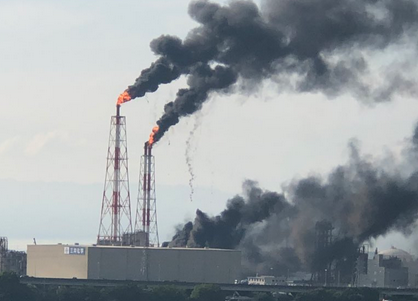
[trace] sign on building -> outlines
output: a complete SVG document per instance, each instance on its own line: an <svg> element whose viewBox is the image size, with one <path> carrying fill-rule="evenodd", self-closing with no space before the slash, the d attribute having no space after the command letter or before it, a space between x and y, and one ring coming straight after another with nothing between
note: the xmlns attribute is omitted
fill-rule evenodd
<svg viewBox="0 0 418 301"><path fill-rule="evenodd" d="M80 247L70 246L68 247L64 247L64 254L67 255L85 255L85 247Z"/></svg>

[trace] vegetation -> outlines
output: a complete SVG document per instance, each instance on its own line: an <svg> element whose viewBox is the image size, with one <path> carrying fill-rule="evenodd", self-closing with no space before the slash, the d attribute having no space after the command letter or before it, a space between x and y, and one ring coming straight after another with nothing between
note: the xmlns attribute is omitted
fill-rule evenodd
<svg viewBox="0 0 418 301"><path fill-rule="evenodd" d="M336 301L334 300L343 301L366 301L379 300L379 295L377 291L372 289L364 288L352 288L344 291L339 291L327 290L323 289L315 290L298 295L294 300L297 301Z"/></svg>
<svg viewBox="0 0 418 301"><path fill-rule="evenodd" d="M193 290L190 295L190 299L193 301L221 301L225 300L225 297L223 293L220 289L219 286L212 284L200 284L202 285L197 285Z"/></svg>
<svg viewBox="0 0 418 301"><path fill-rule="evenodd" d="M157 286L145 286L129 285L122 287L101 288L97 287L64 287L42 286L29 286L20 283L19 277L12 273L3 273L0 277L0 301L224 301L226 297L232 295L232 292L226 292L221 290L219 286L211 284L203 284L195 286L193 290L188 290L180 288L176 286L165 285ZM246 297L250 297L254 301L376 301L380 299L377 290L362 288L352 288L344 291L337 291L329 289L325 289L313 290L299 295L261 293L245 294ZM389 299L395 301L418 300L418 298L407 297L394 297Z"/></svg>

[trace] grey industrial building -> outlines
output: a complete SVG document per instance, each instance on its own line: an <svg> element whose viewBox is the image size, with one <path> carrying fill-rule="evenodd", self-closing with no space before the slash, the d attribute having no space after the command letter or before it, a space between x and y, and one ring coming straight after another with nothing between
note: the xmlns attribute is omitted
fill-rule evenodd
<svg viewBox="0 0 418 301"><path fill-rule="evenodd" d="M400 249L392 247L391 249L379 252L376 251L371 257L366 254L360 257L357 266L357 286L380 287L390 287L394 288L401 287L405 288L406 287L414 288L418 287L418 262L408 253Z"/></svg>
<svg viewBox="0 0 418 301"><path fill-rule="evenodd" d="M86 246L57 244L59 245L29 245L27 251L27 275L35 277L58 278L99 279L150 281L169 281L211 283L232 283L241 276L241 251L233 250L214 249L135 247L113 246Z"/></svg>

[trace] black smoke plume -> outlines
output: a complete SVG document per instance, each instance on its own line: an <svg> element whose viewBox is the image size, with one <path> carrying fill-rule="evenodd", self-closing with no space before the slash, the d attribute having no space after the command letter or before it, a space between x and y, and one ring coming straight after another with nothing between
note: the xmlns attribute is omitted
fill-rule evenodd
<svg viewBox="0 0 418 301"><path fill-rule="evenodd" d="M184 233L186 235L179 235L174 238L170 246L183 246L184 237L188 236L187 247L220 247L230 249L235 248L241 241L248 228L264 220L274 212L282 210L289 205L283 196L272 192L264 192L256 186L254 182L248 181L244 183L245 197L238 196L228 201L227 208L218 216L213 219L198 209L196 213L196 218L193 225L192 231L188 231L190 224L186 224L184 229L177 234Z"/></svg>
<svg viewBox="0 0 418 301"><path fill-rule="evenodd" d="M169 245L173 246L203 247L237 249L242 251L248 271L283 274L295 271L302 267L306 270L314 270L334 261L341 269L351 269L356 258L356 251L361 244L393 231L401 232L407 235L414 229L418 214L418 165L414 163L414 171L407 175L401 174L398 167L392 168L384 167L377 161L368 156L362 156L356 143L352 142L350 146L351 154L348 163L334 168L327 177L313 176L293 181L284 190L284 194L266 191L259 188L256 182L246 181L243 186L243 193L227 201L227 208L217 216L212 217L198 210L194 221L186 224L183 229L179 228ZM328 223L332 225L334 238L328 247L317 250L315 234L316 226ZM407 157L417 157L417 125L411 139Z"/></svg>
<svg viewBox="0 0 418 301"><path fill-rule="evenodd" d="M416 82L409 78L404 68L389 68L380 74L381 78L377 87L372 85L368 77L370 58L401 42L406 49L408 45L417 49L418 1L411 0L263 0L260 8L252 1L234 1L225 6L204 0L196 0L189 5L189 15L200 25L190 31L184 41L175 36L163 35L150 43L152 51L160 57L148 68L142 71L140 76L128 91L132 98L141 97L146 93L156 91L160 84L169 83L182 75L187 75L188 88L179 90L176 99L164 106L164 113L157 123L161 129L154 138L158 141L170 127L178 123L180 118L195 113L213 92L229 92L233 86L248 86L253 87L264 79L278 80L278 87L302 91L318 91L330 96L349 93L362 100L378 102L390 100L395 93L417 93ZM409 60L405 67L412 66Z"/></svg>

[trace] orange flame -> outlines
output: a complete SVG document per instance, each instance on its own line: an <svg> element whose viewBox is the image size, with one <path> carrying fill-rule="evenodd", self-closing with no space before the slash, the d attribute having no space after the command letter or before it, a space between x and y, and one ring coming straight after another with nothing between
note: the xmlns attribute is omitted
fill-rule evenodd
<svg viewBox="0 0 418 301"><path fill-rule="evenodd" d="M121 105L121 104L131 100L131 97L127 91L124 91L123 93L119 95L117 102L117 105Z"/></svg>
<svg viewBox="0 0 418 301"><path fill-rule="evenodd" d="M152 145L154 142L154 136L159 130L159 126L157 126L153 127L153 128L148 141L149 146L153 146Z"/></svg>

